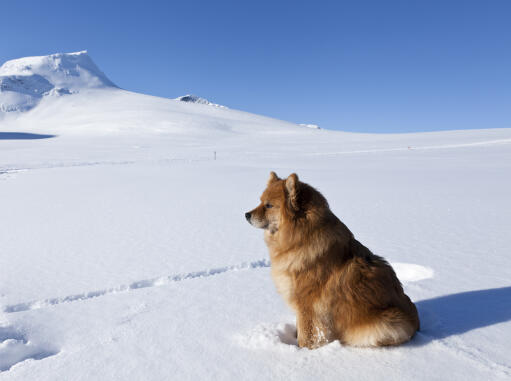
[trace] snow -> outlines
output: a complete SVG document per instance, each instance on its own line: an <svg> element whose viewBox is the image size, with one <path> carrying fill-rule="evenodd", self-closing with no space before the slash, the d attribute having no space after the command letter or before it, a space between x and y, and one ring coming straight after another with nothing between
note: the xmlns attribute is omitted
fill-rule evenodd
<svg viewBox="0 0 511 381"><path fill-rule="evenodd" d="M41 98L48 96L57 96L69 94L90 88L116 87L99 69L85 51L73 53L62 53L44 56L29 57L7 61L0 68L0 112L27 111L37 105Z"/></svg>
<svg viewBox="0 0 511 381"><path fill-rule="evenodd" d="M318 125L314 124L298 124L301 126L310 128L315 129L320 129L320 127Z"/></svg>
<svg viewBox="0 0 511 381"><path fill-rule="evenodd" d="M274 379L279 380L335 379L498 380L511 378L511 267L509 234L511 206L511 129L497 129L405 134L360 134L314 129L240 111L132 93L110 86L82 86L62 86L72 93L64 96L44 96L29 111L8 113L0 121L0 305L0 380ZM411 342L396 348L366 349L345 347L336 342L313 351L296 347L294 316L277 293L270 276L268 255L261 232L247 224L243 214L256 205L271 170L282 176L294 172L323 193L336 213L362 243L391 262L407 293L418 306L422 329ZM53 75L33 71L58 88ZM20 75L19 67L8 76Z"/></svg>

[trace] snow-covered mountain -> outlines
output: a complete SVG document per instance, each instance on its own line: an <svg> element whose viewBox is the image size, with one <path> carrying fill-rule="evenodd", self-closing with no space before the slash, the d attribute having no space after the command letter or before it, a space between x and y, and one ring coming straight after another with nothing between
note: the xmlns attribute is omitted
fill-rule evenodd
<svg viewBox="0 0 511 381"><path fill-rule="evenodd" d="M296 124L231 109L194 95L187 95L174 99L163 98L127 91L119 88L99 69L86 51L74 53L61 53L44 56L21 58L6 62L0 68L0 120L4 120L4 125L16 131L20 125L29 125L36 129L50 129L57 134L85 133L90 134L128 133L145 134L151 133L166 134L206 135L219 134L224 136L231 133L292 132L309 129Z"/></svg>
<svg viewBox="0 0 511 381"><path fill-rule="evenodd" d="M26 111L37 105L43 97L65 95L79 92L85 89L98 88L116 87L95 64L85 51L73 53L62 53L43 56L28 57L7 61L0 68L0 111L6 112L19 111Z"/></svg>
<svg viewBox="0 0 511 381"><path fill-rule="evenodd" d="M86 51L72 53L61 53L43 56L21 58L5 62L0 68L0 120L5 128L17 131L28 126L36 130L50 130L57 135L78 133L93 134L169 134L183 136L212 135L229 136L233 134L288 133L310 133L314 125L300 125L267 117L231 109L195 95L187 95L172 99L151 96L120 89L98 68Z"/></svg>

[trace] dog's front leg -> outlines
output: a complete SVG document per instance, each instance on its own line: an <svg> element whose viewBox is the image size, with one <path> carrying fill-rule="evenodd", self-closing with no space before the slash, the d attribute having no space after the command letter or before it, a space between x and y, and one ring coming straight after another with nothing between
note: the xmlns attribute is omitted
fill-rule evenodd
<svg viewBox="0 0 511 381"><path fill-rule="evenodd" d="M298 343L299 347L305 347L311 349L318 347L314 339L314 327L313 322L312 315L309 311L305 310L297 311L297 335Z"/></svg>

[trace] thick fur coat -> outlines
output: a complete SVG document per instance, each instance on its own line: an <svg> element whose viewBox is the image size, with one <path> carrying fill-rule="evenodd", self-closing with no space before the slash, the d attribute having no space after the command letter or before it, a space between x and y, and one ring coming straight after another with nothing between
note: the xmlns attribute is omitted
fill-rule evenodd
<svg viewBox="0 0 511 381"><path fill-rule="evenodd" d="M355 346L380 346L397 345L409 340L419 328L419 320L416 307L405 293L391 266L381 257L377 256L355 239L351 231L332 213L326 200L316 189L300 181L295 173L285 179L281 179L272 171L267 186L261 197L260 205L246 214L247 220L256 227L265 229L265 241L269 250L271 262L271 273L278 291L296 313L298 343L300 347L315 348L337 339L343 344Z"/></svg>

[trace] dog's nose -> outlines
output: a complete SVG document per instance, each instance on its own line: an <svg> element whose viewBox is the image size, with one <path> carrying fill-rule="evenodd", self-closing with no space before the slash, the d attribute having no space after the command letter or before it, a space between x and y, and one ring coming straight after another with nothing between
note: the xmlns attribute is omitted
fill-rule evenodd
<svg viewBox="0 0 511 381"><path fill-rule="evenodd" d="M245 216L248 222L249 220L250 222L251 215L250 211L249 213L248 211L246 214L245 212Z"/></svg>

